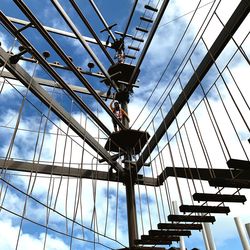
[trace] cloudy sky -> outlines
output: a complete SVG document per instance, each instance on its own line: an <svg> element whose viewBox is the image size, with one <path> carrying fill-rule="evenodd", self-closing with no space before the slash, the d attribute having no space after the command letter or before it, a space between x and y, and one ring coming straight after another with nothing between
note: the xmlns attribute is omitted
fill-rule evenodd
<svg viewBox="0 0 250 250"><path fill-rule="evenodd" d="M12 79L5 81L0 77L0 156L5 169L1 174L0 200L1 204L0 235L0 245L3 250L20 249L45 249L51 250L62 249L117 249L128 245L126 218L126 194L124 185L120 183L97 181L95 175L90 180L7 171L8 163L4 159L9 159L74 168L109 171L106 163L99 164L100 156L88 146L84 139L79 138L64 122L19 82ZM250 118L250 97L249 72L250 44L249 32L250 20L249 14L204 78L201 83L165 134L149 158L150 167L143 167L139 173L151 177L157 177L166 166L189 168L193 167L214 169L219 168L227 168L226 161L232 158L246 160L250 158L249 136ZM141 66L137 84L128 106L131 128L147 131L153 135L199 64L238 5L240 1L177 0L170 1L152 42ZM150 229L157 229L157 223L166 221L166 216L172 211L171 202L176 200L180 204L192 204L191 195L195 192L209 192L214 193L218 190L201 181L170 178L159 188L135 185L139 237ZM244 224L249 222L249 200L244 204L230 204L231 212L227 215L216 215L216 221L211 227L217 250L242 249L242 247L233 218L239 216ZM43 87L67 112L104 147L107 136L86 113L64 90L48 87ZM112 31L123 31L134 1L96 0L95 2L109 25L116 24ZM26 0L26 4L43 25L69 32L73 32L60 15L51 1L34 1ZM71 56L76 66L88 71L87 64L93 60L79 41L75 39L54 34L50 34L67 56ZM52 63L56 61L65 66L62 59L53 50L39 32L31 27L22 33L39 52L49 51L51 55L48 61ZM160 7L163 0L139 0L128 34L146 39L142 33L136 31L135 26L147 26L140 22L140 16L144 15L154 19L157 15L144 9L144 4ZM91 6L90 1L76 1L102 42L108 39L108 32L100 32L104 27ZM111 119L92 96L78 94L82 100L107 127L111 132L113 128ZM59 1L82 35L92 37L68 0ZM1 47L6 51L18 52L19 42L1 25L0 30ZM52 77L39 65L20 60L19 64L32 76L54 81ZM1 0L1 10L7 16L28 20L13 1ZM196 248L205 249L201 232L193 232L192 237L185 239L187 249ZM54 69L64 81L75 86L82 86L81 81L72 73L66 70ZM105 68L109 68L110 62L99 47L90 43L90 47ZM126 37L125 44L125 53L133 55L138 59L140 54L128 49L129 45L143 48L143 44ZM87 79L95 89L106 92L109 88L97 78L86 75ZM235 189L221 190L222 193L233 194ZM136 60L126 59L126 63L136 64ZM101 72L100 68L96 65L92 72ZM239 193L250 197L247 191L243 190ZM113 58L115 54L113 50L107 49ZM122 164L122 158L117 161Z"/></svg>

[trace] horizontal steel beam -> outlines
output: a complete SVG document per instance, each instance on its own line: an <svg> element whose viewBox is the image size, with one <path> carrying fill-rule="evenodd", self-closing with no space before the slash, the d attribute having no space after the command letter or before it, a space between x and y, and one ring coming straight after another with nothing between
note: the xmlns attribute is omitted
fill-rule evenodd
<svg viewBox="0 0 250 250"><path fill-rule="evenodd" d="M64 36L72 38L77 39L77 38L74 33L61 30L46 26L43 26L48 32ZM8 19L13 23L19 24L24 26L29 24L30 22L23 20L12 17L7 16ZM92 38L84 36L83 37L86 41L94 44L98 44L96 40ZM101 43L107 47L111 47L111 44L106 45L106 43L105 41L101 41ZM30 27L34 28L36 27L32 26Z"/></svg>
<svg viewBox="0 0 250 250"><path fill-rule="evenodd" d="M54 165L27 162L10 160L4 161L6 160L0 160L0 169L4 169L12 171L25 172L31 172L41 174L60 176L70 177L75 178L94 179L99 180L117 182L123 182L123 178L117 174L106 171L101 171L85 169L70 167L65 167ZM136 181L134 182L142 185L153 186L157 186L157 179L152 178L148 177L140 178L140 181Z"/></svg>
<svg viewBox="0 0 250 250"><path fill-rule="evenodd" d="M207 73L215 61L221 53L233 35L237 30L244 20L249 13L250 7L249 0L242 0L226 24L218 36L198 67L173 105L171 109L167 114L157 130L142 153L140 157L137 162L137 167L138 171L139 171L165 133L189 99L203 78Z"/></svg>
<svg viewBox="0 0 250 250"><path fill-rule="evenodd" d="M56 82L55 81L41 78L38 78L34 77L34 80L41 85L44 86L52 87L62 89L62 87ZM69 87L75 92L83 94L91 95L91 93L85 88L73 85L68 84ZM11 79L17 79L14 75L9 72L5 71L3 71L0 76L1 77ZM106 92L96 90L97 94L101 97L105 99L108 98L108 99L112 99L112 98L107 96Z"/></svg>
<svg viewBox="0 0 250 250"><path fill-rule="evenodd" d="M116 162L112 161L110 154L82 127L70 114L63 109L61 105L54 100L23 68L18 64L10 64L9 61L10 54L6 52L0 47L0 63L5 63L6 69L12 73L24 86L29 87L30 91L40 99L46 106L50 107L53 112L62 120L81 138L89 144L92 149L93 149L114 168L119 171L124 172L123 168Z"/></svg>
<svg viewBox="0 0 250 250"><path fill-rule="evenodd" d="M244 172L239 170L219 169L215 169L215 168L211 170L206 168L192 168L174 167L176 168L170 167L166 167L162 173L158 176L159 181L159 185L162 185L165 180L169 177L176 177L180 178L204 180L209 180L213 178L213 174L215 177L222 178L232 178L232 173L234 175L233 176L237 176L241 179L250 179L250 172Z"/></svg>

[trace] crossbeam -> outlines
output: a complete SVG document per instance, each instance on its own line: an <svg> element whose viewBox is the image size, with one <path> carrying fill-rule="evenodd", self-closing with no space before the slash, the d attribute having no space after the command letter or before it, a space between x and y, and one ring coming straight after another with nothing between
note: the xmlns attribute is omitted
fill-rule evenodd
<svg viewBox="0 0 250 250"><path fill-rule="evenodd" d="M223 50L239 27L245 19L248 14L250 9L250 5L249 0L242 0L220 33L196 70L175 102L172 106L171 110L169 111L151 139L148 144L145 148L137 162L137 167L138 171L139 171L148 158L151 153L164 135L165 133L189 99L199 85L202 80Z"/></svg>
<svg viewBox="0 0 250 250"><path fill-rule="evenodd" d="M7 161L0 159L0 169L4 169L8 171L29 172L48 175L62 176L74 178L93 179L93 178L99 180L115 182L122 182L124 181L122 177L115 173L110 172L106 171L101 171L85 169L70 167L64 167L56 165L36 163L26 162L22 161L8 160ZM134 182L141 185L154 186L157 184L157 179L148 177L140 178L140 181L137 180Z"/></svg>
<svg viewBox="0 0 250 250"><path fill-rule="evenodd" d="M190 179L211 180L209 179L213 178L212 174L217 177L220 178L232 178L232 173L234 175L233 176L237 176L242 179L250 179L250 172L243 172L239 170L218 169L213 169L211 172L210 169L204 168L192 168L174 167L176 168L170 167L166 167L163 171L158 177L159 183L159 185L162 185L165 180L169 177L174 177Z"/></svg>
<svg viewBox="0 0 250 250"><path fill-rule="evenodd" d="M41 85L44 86L52 87L62 89L62 88L59 84L52 80L48 80L48 79L34 77L34 80ZM75 92L83 94L91 95L91 93L85 88L73 85L68 84L69 87ZM17 80L17 79L14 75L9 72L5 71L3 71L1 75L1 77L11 79ZM105 98L112 99L111 97L107 96L106 92L102 91L97 91L96 89L96 92L100 97Z"/></svg>
<svg viewBox="0 0 250 250"><path fill-rule="evenodd" d="M27 87L29 87L30 91L42 101L46 106L50 107L52 111L70 127L77 135L88 143L92 149L93 149L112 166L117 170L123 173L124 171L121 165L116 162L112 161L110 154L82 127L70 114L63 109L61 105L54 100L23 68L18 64L11 65L9 61L10 54L6 52L0 47L0 63L5 63L5 67L21 82Z"/></svg>
<svg viewBox="0 0 250 250"><path fill-rule="evenodd" d="M74 33L61 30L46 26L43 26L48 32L64 36L69 37L74 39L78 39L77 38ZM13 23L19 24L25 26L29 24L30 22L20 19L8 16L6 17ZM98 41L97 43L96 39L85 36L82 37L86 40L86 41L94 44L98 44ZM107 47L111 47L111 44L107 44L107 46L105 41L101 41L101 43ZM34 28L36 27L32 26L30 27Z"/></svg>

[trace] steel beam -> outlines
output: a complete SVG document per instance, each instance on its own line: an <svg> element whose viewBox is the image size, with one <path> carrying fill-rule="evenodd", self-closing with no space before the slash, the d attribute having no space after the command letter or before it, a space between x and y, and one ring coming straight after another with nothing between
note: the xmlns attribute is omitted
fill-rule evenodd
<svg viewBox="0 0 250 250"><path fill-rule="evenodd" d="M93 88L88 82L82 75L77 68L63 51L58 45L55 41L43 27L39 21L33 14L27 6L22 1L18 0L13 0L16 4L28 18L36 27L37 29L41 34L53 48L55 51L62 59L72 71L76 76L85 86L92 94L93 96L99 103L103 108L118 125L120 128L125 129L124 125L122 123L114 114L110 109L104 102L97 94ZM103 72L105 75L107 77L105 73Z"/></svg>
<svg viewBox="0 0 250 250"><path fill-rule="evenodd" d="M81 74L88 75L99 78L103 79L104 78L106 77L101 73L97 73L89 71L82 70L78 68L78 69ZM64 65L58 64L55 62L49 62L49 64L51 67L60 69L65 70L69 70L67 71L71 70L70 68ZM29 62L36 63L36 60L33 58L21 57L20 60L28 61Z"/></svg>
<svg viewBox="0 0 250 250"><path fill-rule="evenodd" d="M45 86L62 89L62 87L56 82L55 81L41 78L34 77L34 80L38 83L43 86ZM69 87L75 92L83 94L91 95L91 93L85 88L73 85L68 84ZM17 79L14 75L9 72L5 71L3 71L0 76L1 77L11 79ZM112 98L107 96L106 92L96 90L97 94L101 97L105 99L108 98L108 99L112 99Z"/></svg>
<svg viewBox="0 0 250 250"><path fill-rule="evenodd" d="M114 62L107 50L105 45L103 43L99 38L94 30L90 24L87 19L82 13L79 7L75 1L76 0L70 0L70 2L78 14L79 16L93 36L104 53L107 57L112 65L114 64ZM87 42L87 41L83 36L82 38Z"/></svg>
<svg viewBox="0 0 250 250"><path fill-rule="evenodd" d="M172 106L171 110L167 114L157 130L142 153L140 157L137 162L137 167L138 171L139 171L165 133L175 119L178 114L191 96L203 78L207 73L215 61L221 53L233 35L237 30L244 20L249 13L250 7L250 0L242 0L220 33L196 70L175 102Z"/></svg>
<svg viewBox="0 0 250 250"><path fill-rule="evenodd" d="M52 175L59 176L65 176L74 178L93 179L93 178L99 180L117 182L123 182L123 178L117 174L104 171L91 170L71 167L64 167L56 165L26 162L23 161L7 160L0 159L0 169L4 169L9 171L28 172L34 172L40 174ZM140 185L155 186L157 185L157 179L152 178L148 177L145 177L139 180L135 180L135 183L138 183Z"/></svg>
<svg viewBox="0 0 250 250"><path fill-rule="evenodd" d="M74 33L69 32L58 29L52 28L53 27L43 26L48 32L64 36L72 38L77 39L77 38ZM23 20L12 17L7 16L8 19L13 23L19 24L25 26L29 24L30 22ZM98 44L97 40L94 39L89 37L83 36L83 37L86 41L94 44ZM107 46L105 41L101 41L102 44L108 47L111 47L111 44L107 44ZM30 27L34 28L36 27L32 26Z"/></svg>
<svg viewBox="0 0 250 250"><path fill-rule="evenodd" d="M110 29L109 30L109 26L102 15L98 8L93 0L89 0L89 1L93 8L96 13L106 29L107 29L107 31L110 35L112 38L114 42L116 39L114 35Z"/></svg>
<svg viewBox="0 0 250 250"><path fill-rule="evenodd" d="M169 177L174 177L190 179L205 180L209 180L213 178L213 175L219 178L232 178L232 173L234 177L235 176L236 176L241 179L250 179L250 172L245 172L238 170L219 169L215 169L215 168L211 170L206 168L196 168L170 167L166 167L163 171L158 177L159 183L157 184L162 185L165 180Z"/></svg>
<svg viewBox="0 0 250 250"><path fill-rule="evenodd" d="M145 44L138 60L133 72L129 81L131 85L135 80L135 78L140 67L146 54L154 36L159 24L166 9L169 2L169 0L164 0L162 4L158 14L156 18L149 34ZM132 88L132 85L129 87Z"/></svg>
<svg viewBox="0 0 250 250"><path fill-rule="evenodd" d="M0 47L0 62L5 63L5 68L9 71L21 82L28 88L29 86L30 91L40 99L46 106L50 107L53 112L62 120L81 138L87 142L92 149L93 149L114 168L122 173L124 172L123 168L116 162L112 161L110 154L83 128L80 124L53 99L27 72L18 64L10 64L9 61L10 54L6 52Z"/></svg>
<svg viewBox="0 0 250 250"><path fill-rule="evenodd" d="M48 72L67 92L76 102L79 106L85 110L88 114L100 127L103 131L109 135L111 134L111 133L107 127L98 119L92 111L82 100L77 94L73 92L60 76L48 63L40 54L29 42L22 34L17 32L18 31L16 27L10 22L4 14L0 11L0 17L2 22L6 27L13 35L17 37L17 38L22 44L24 46L32 49L32 54L38 61Z"/></svg>
<svg viewBox="0 0 250 250"><path fill-rule="evenodd" d="M129 27L132 20L132 18L134 14L138 1L139 0L135 0L131 11L130 14L130 15L127 22L124 32L122 36L123 42L125 38Z"/></svg>

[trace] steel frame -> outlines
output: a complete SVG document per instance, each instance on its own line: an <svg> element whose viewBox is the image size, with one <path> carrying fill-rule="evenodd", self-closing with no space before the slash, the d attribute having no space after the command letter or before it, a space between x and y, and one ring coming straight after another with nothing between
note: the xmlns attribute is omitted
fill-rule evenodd
<svg viewBox="0 0 250 250"><path fill-rule="evenodd" d="M40 99L46 106L50 107L53 112L61 119L81 138L88 143L91 148L93 149L114 168L122 173L125 171L117 162L112 161L110 154L83 128L80 124L55 101L27 72L18 64L12 65L9 61L10 54L6 52L0 47L0 60L5 66L8 71L9 71L25 85L23 86L29 87L30 91Z"/></svg>
<svg viewBox="0 0 250 250"><path fill-rule="evenodd" d="M22 1L18 0L13 0L28 18L36 27L37 29L41 34L53 48L72 71L76 76L85 86L93 95L95 99L96 99L103 108L118 125L121 128L125 129L124 125L117 118L109 108L97 94L93 88L88 82L86 78L83 77L76 67L58 45L45 29L43 27L36 17L35 17L29 9ZM109 78L107 79L110 79L110 75ZM106 74L105 75L107 78Z"/></svg>

